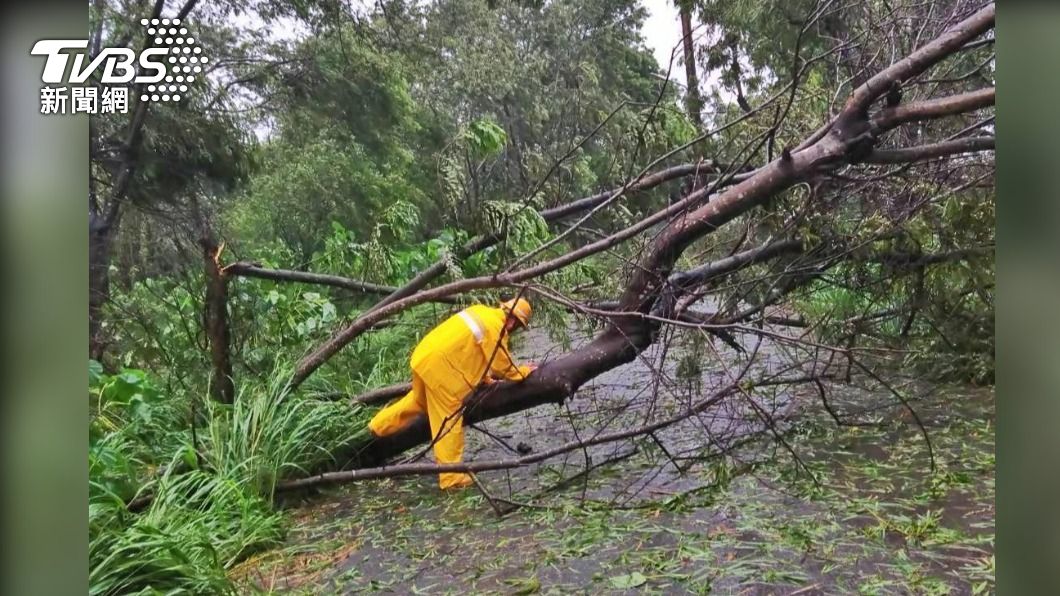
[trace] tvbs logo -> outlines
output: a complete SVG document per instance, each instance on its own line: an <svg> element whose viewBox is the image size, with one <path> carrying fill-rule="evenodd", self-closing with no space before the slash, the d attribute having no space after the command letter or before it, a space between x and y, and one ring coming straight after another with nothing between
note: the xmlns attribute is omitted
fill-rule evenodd
<svg viewBox="0 0 1060 596"><path fill-rule="evenodd" d="M66 112L65 99L71 99L73 111L93 111L87 96L98 96L94 87L73 87L68 97L66 87L55 88L51 86L66 83L82 85L97 73L104 101L110 100L111 110L104 104L104 111L127 111L128 89L130 85L139 85L141 101L179 102L197 76L201 76L208 59L195 39L178 19L155 19L140 20L148 36L148 47L138 53L131 49L122 47L103 48L90 62L83 53L67 53L88 48L88 40L48 39L37 41L30 54L46 56L42 79L46 86L42 88L42 112ZM62 106L57 105L62 99Z"/></svg>

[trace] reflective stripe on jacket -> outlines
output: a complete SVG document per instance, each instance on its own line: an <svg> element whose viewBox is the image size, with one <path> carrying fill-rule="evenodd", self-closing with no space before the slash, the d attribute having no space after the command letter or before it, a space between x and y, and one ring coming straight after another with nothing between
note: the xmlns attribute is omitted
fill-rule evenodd
<svg viewBox="0 0 1060 596"><path fill-rule="evenodd" d="M482 380L488 364L493 376L513 380L520 380L530 373L529 367L518 367L513 363L509 352L507 335L502 336L506 314L502 309L479 305L473 305L452 316L433 329L422 339L413 352L410 363L412 370L416 372L432 390L442 392L454 398L463 398Z"/></svg>

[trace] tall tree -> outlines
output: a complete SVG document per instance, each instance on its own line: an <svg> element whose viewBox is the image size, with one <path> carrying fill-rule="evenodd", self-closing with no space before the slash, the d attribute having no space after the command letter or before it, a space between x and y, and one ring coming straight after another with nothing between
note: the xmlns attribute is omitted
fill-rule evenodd
<svg viewBox="0 0 1060 596"><path fill-rule="evenodd" d="M218 214L224 210L228 195L245 180L253 168L252 135L269 115L273 97L262 93L261 82L275 76L276 71L291 62L286 44L270 39L275 19L289 17L294 7L285 3L187 0L171 5L159 0L148 6L134 0L99 0L91 5L92 54L104 47L149 47L157 43L141 23L141 19L179 18L208 61L194 79L188 79L180 102L147 102L139 100L142 88L129 87L129 114L93 114L90 126L91 171L90 188L90 357L101 359L111 333L105 329L106 305L111 291L110 269L116 253L120 265L120 280L127 286L138 279L190 269L201 273L199 212L222 232ZM244 25L233 17L248 10L261 18Z"/></svg>
<svg viewBox="0 0 1060 596"><path fill-rule="evenodd" d="M703 102L700 95L692 24L692 0L684 0L677 3L679 10L681 24L683 57L686 76L686 107L689 117L698 129L702 127L702 119L701 112L703 108Z"/></svg>
<svg viewBox="0 0 1060 596"><path fill-rule="evenodd" d="M181 103L140 101L144 85L128 87L128 115L96 113L90 117L89 270L89 357L101 360L107 343L103 308L111 292L110 268L122 221L132 210L145 216L136 223L153 229L155 241L179 233L172 223L189 219L188 207L190 198L214 196L232 189L247 173L246 133L232 116L231 94L241 78L252 77L259 66L254 40L234 45L232 28L224 24L234 7L225 3L202 5L193 0L171 7L159 0L147 11L140 2L101 0L92 4L90 28L93 32L89 57L94 57L104 47L130 47L141 50L158 44L140 23L141 19L178 18L196 37L205 57L213 60L194 81L189 81ZM151 268L164 270L163 251L151 251ZM132 257L142 257L138 243L122 245L134 251Z"/></svg>

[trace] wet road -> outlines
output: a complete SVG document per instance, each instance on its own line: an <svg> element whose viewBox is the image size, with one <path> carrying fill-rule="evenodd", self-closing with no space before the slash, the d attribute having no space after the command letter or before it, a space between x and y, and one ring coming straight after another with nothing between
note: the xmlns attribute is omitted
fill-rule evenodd
<svg viewBox="0 0 1060 596"><path fill-rule="evenodd" d="M478 475L490 496L529 504L500 518L477 488L454 494L439 494L434 476L392 479L338 487L292 511L292 530L287 547L253 558L234 572L244 586L288 593L522 593L807 594L988 593L993 587L993 390L934 386L896 377L890 382L910 397L930 432L937 470L931 474L925 440L892 395L865 381L830 388L831 405L848 420L888 422L880 427L837 427L825 413L813 386L786 387L727 398L717 406L647 437L579 450L533 466ZM535 451L668 417L730 380L746 361L722 342L685 340L668 346L659 343L636 361L600 376L563 407L547 406L489 422L467 433L467 460L509 459L520 442ZM774 344L758 353L748 376L799 375L805 367L790 369L806 355ZM511 343L517 360L542 362L571 347L537 329ZM798 456L797 460L773 437L772 424ZM573 334L573 348L588 336Z"/></svg>

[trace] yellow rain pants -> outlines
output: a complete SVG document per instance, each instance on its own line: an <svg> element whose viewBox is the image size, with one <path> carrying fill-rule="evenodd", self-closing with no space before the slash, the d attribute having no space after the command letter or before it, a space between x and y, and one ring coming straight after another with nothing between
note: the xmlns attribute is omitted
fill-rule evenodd
<svg viewBox="0 0 1060 596"><path fill-rule="evenodd" d="M503 309L474 304L441 323L423 338L411 355L412 388L405 396L384 408L371 421L368 426L376 436L387 436L401 431L418 415L426 413L431 429L436 463L459 463L462 459L464 445L463 418L458 412L464 400L483 379L487 369L493 378L521 381L531 373L531 367L514 365L508 349L508 336L503 331L506 315ZM464 487L472 483L471 477L464 473L440 473L438 482L441 489Z"/></svg>

